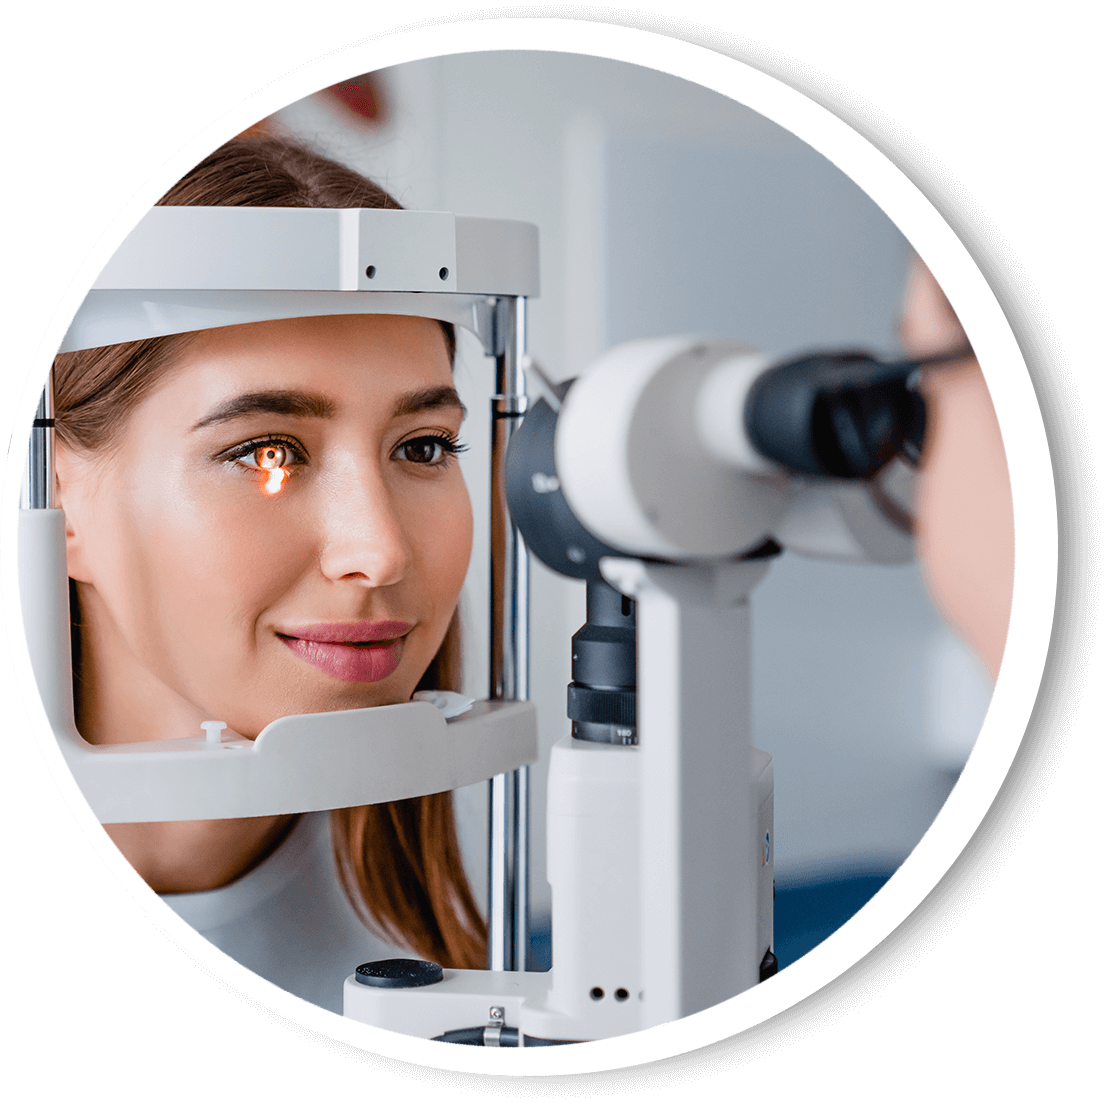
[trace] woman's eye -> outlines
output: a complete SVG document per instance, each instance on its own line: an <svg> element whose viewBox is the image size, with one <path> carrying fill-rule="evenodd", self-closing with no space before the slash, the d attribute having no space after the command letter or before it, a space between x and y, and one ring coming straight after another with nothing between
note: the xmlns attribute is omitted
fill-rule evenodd
<svg viewBox="0 0 1106 1102"><path fill-rule="evenodd" d="M284 445L272 444L265 444L237 457L239 461L247 465L265 470L274 470L282 468L290 464L293 458L290 449Z"/></svg>
<svg viewBox="0 0 1106 1102"><path fill-rule="evenodd" d="M464 446L449 437L434 435L429 435L411 439L400 443L392 457L425 466L445 465L449 458L464 450Z"/></svg>
<svg viewBox="0 0 1106 1102"><path fill-rule="evenodd" d="M265 473L266 477L260 481L260 487L266 495L272 496L280 492L293 469L305 461L303 454L289 442L278 440L249 441L225 454L223 458L253 471Z"/></svg>

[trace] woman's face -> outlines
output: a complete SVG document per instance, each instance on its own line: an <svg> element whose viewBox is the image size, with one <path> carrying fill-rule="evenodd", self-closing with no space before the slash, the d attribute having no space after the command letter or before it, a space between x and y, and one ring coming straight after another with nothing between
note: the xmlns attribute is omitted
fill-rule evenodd
<svg viewBox="0 0 1106 1102"><path fill-rule="evenodd" d="M275 321L206 331L131 414L110 450L90 456L62 450L58 457L59 495L67 516L69 572L80 584L82 627L81 717L86 737L101 742L200 734L198 722L212 718L249 737L282 715L407 701L444 638L458 599L470 555L472 524L469 500L454 453L463 415L441 329L428 319L386 316L345 316Z"/></svg>

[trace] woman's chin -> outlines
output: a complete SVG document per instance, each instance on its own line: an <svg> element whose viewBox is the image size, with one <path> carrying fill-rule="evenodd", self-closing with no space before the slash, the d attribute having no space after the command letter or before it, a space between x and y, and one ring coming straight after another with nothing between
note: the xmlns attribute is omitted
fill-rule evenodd
<svg viewBox="0 0 1106 1102"><path fill-rule="evenodd" d="M315 714L377 707L408 702L414 689L406 684L400 685L375 684L370 686L349 687L340 692L311 692L286 694L278 701L268 701L266 707L249 716L232 717L227 719L219 715L213 718L224 719L231 731L252 740L257 738L265 728L277 720L289 716Z"/></svg>

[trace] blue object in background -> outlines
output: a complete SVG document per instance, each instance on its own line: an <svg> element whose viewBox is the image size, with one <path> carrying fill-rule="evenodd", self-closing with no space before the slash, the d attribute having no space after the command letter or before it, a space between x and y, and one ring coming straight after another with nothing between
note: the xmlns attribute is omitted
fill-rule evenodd
<svg viewBox="0 0 1106 1102"><path fill-rule="evenodd" d="M781 969L793 963L828 937L862 908L890 878L891 872L874 872L864 875L857 875L835 879L793 883L777 883L774 913L774 951Z"/></svg>
<svg viewBox="0 0 1106 1102"><path fill-rule="evenodd" d="M549 916L533 917L530 931L528 971L548 971L552 966L551 933L550 920Z"/></svg>
<svg viewBox="0 0 1106 1102"><path fill-rule="evenodd" d="M831 935L863 907L889 879L894 870L874 870L869 873L825 880L777 883L774 913L774 951L781 969L793 963ZM548 916L535 918L531 929L529 971L547 971L552 964L551 933Z"/></svg>

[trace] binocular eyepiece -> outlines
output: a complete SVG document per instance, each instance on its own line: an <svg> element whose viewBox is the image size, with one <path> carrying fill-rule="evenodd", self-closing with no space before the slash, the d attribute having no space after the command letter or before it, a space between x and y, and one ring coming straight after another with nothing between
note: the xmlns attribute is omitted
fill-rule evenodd
<svg viewBox="0 0 1106 1102"><path fill-rule="evenodd" d="M926 427L925 404L917 388L919 361L884 363L863 352L838 352L805 356L766 370L751 386L744 412L744 427L755 451L797 475L843 479L871 479L898 455L916 463L920 455Z"/></svg>

